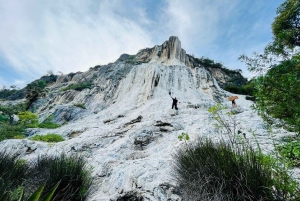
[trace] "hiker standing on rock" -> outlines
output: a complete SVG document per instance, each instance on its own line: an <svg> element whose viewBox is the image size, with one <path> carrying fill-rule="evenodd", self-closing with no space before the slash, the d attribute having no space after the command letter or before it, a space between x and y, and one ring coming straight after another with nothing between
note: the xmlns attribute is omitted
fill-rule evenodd
<svg viewBox="0 0 300 201"><path fill-rule="evenodd" d="M236 100L232 100L232 107L235 108L237 107L237 105L235 101Z"/></svg>
<svg viewBox="0 0 300 201"><path fill-rule="evenodd" d="M173 109L175 105L175 110L179 110L178 109L177 105L178 101L175 96L175 98L174 99L171 95L171 92L169 92L170 97L173 99L172 108Z"/></svg>

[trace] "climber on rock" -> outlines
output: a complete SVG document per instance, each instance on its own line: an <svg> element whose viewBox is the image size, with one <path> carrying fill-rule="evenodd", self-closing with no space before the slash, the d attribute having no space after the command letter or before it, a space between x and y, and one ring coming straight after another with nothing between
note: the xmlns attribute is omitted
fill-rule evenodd
<svg viewBox="0 0 300 201"><path fill-rule="evenodd" d="M172 108L172 110L175 106L175 110L179 110L178 109L177 105L178 101L175 96L175 98L174 99L171 95L171 92L169 92L170 97L173 99Z"/></svg>

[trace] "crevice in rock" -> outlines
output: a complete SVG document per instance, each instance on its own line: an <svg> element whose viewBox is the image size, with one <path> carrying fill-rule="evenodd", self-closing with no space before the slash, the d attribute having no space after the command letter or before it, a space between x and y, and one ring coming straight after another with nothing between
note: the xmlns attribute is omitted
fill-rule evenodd
<svg viewBox="0 0 300 201"><path fill-rule="evenodd" d="M141 122L142 118L142 116L140 115L135 119L134 119L129 122L125 123L124 127L128 126L128 125L136 123Z"/></svg>
<svg viewBox="0 0 300 201"><path fill-rule="evenodd" d="M160 126L158 127L163 126L168 126L173 127L173 125L167 122L157 121L156 120L156 124L153 126Z"/></svg>

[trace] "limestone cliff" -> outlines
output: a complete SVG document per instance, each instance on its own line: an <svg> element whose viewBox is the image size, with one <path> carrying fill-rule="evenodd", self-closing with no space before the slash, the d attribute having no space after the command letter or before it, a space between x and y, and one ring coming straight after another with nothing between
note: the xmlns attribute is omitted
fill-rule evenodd
<svg viewBox="0 0 300 201"><path fill-rule="evenodd" d="M62 136L67 140L55 144L33 141L28 139L16 140L7 140L0 142L0 147L11 153L16 154L26 160L35 160L38 156L43 154L54 155L63 152L69 154L80 154L84 156L92 168L93 184L88 201L114 201L127 200L129 196L132 200L163 201L179 201L183 200L180 189L171 175L172 169L174 152L184 146L184 142L178 140L178 136L183 132L188 133L192 142L200 137L208 137L217 140L224 136L216 129L214 119L207 109L219 102L230 107L230 103L227 99L231 94L221 89L215 77L219 76L205 66L200 66L193 57L189 55L183 50L177 37L171 37L161 45L139 51L136 55L123 54L116 62L91 68L85 72L71 73L50 78L42 78L48 81L49 92L47 96L36 101L31 109L37 112L41 121L48 117L53 115L53 121L63 126L55 129L31 129L27 131L28 136L39 134L56 133ZM269 137L260 117L249 108L252 102L239 95L239 99L236 101L241 113L236 114L237 125L241 127L250 141L253 137L253 129L259 134L254 142L264 142L261 148L269 151L273 150L273 142ZM172 101L169 92L179 100L178 106L179 114L171 109ZM79 103L84 105L86 109L75 106ZM278 136L286 134L279 129ZM276 133L276 127L272 132Z"/></svg>

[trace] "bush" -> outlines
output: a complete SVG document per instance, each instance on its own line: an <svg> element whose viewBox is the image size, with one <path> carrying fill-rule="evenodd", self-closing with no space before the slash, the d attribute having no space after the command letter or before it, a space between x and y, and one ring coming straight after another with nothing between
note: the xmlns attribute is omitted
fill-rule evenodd
<svg viewBox="0 0 300 201"><path fill-rule="evenodd" d="M20 119L21 124L27 128L37 128L38 126L38 116L35 114L28 111L24 111L26 112L20 112L19 111L18 116Z"/></svg>
<svg viewBox="0 0 300 201"><path fill-rule="evenodd" d="M79 103L78 104L74 104L74 106L79 107L83 109L87 109L86 108L83 104Z"/></svg>
<svg viewBox="0 0 300 201"><path fill-rule="evenodd" d="M61 181L59 186L56 191L53 199L58 201L63 200L84 200L86 196L91 184L91 180L90 171L86 166L86 162L82 156L67 156L63 153L61 156L47 157L43 157L39 158L34 166L32 178L33 180L30 182L36 183L37 180L34 180L34 178L40 178L39 182L46 183L45 190L48 191L58 182Z"/></svg>
<svg viewBox="0 0 300 201"><path fill-rule="evenodd" d="M3 122L0 122L0 141L2 141L8 139L14 139L19 137L17 136L25 136L22 134L26 131L25 130L24 126L20 125L21 124L15 125L11 125L7 123Z"/></svg>
<svg viewBox="0 0 300 201"><path fill-rule="evenodd" d="M45 135L36 135L33 137L29 139L37 141L52 142L59 142L64 141L64 139L61 135L55 134L49 134Z"/></svg>
<svg viewBox="0 0 300 201"><path fill-rule="evenodd" d="M279 146L276 147L276 148L280 154L282 156L286 159L287 159L289 164L292 166L300 167L300 141L292 141L292 138L291 141L288 142L283 145Z"/></svg>
<svg viewBox="0 0 300 201"><path fill-rule="evenodd" d="M255 80L253 80L249 81L246 85L240 86L233 85L229 85L225 87L225 90L230 92L232 93L241 94L245 95L254 96L255 90Z"/></svg>
<svg viewBox="0 0 300 201"><path fill-rule="evenodd" d="M11 96L12 96L18 93L20 90L14 89L1 89L0 92L0 99L4 99L5 100Z"/></svg>
<svg viewBox="0 0 300 201"><path fill-rule="evenodd" d="M37 125L39 126L37 127L41 128L54 129L60 127L60 125L53 122L43 122Z"/></svg>
<svg viewBox="0 0 300 201"><path fill-rule="evenodd" d="M300 58L293 58L293 59L284 61L277 65L271 68L264 76L257 78L257 92L255 93L256 99L256 104L258 112L263 116L267 116L283 120L284 126L291 131L300 133L300 91L300 70L299 66L300 62Z"/></svg>
<svg viewBox="0 0 300 201"><path fill-rule="evenodd" d="M187 200L239 200L243 201L252 200L286 200L294 196L295 200L300 198L296 182L291 179L288 174L279 168L273 171L274 165L262 155L252 150L252 148L245 145L234 148L230 145L222 141L214 144L210 139L200 139L194 144L188 144L177 152L175 156L174 175L183 193L183 197Z"/></svg>
<svg viewBox="0 0 300 201"><path fill-rule="evenodd" d="M69 85L68 86L61 89L59 90L61 91L74 90L78 91L82 91L82 90L87 88L90 89L92 85L92 83L88 82L82 82L84 83L79 83L77 84L73 83Z"/></svg>

